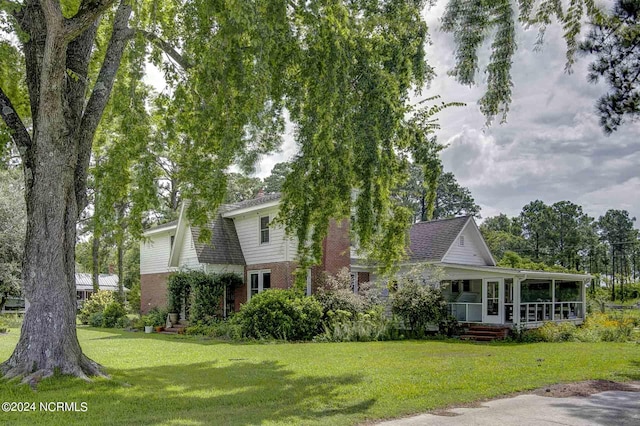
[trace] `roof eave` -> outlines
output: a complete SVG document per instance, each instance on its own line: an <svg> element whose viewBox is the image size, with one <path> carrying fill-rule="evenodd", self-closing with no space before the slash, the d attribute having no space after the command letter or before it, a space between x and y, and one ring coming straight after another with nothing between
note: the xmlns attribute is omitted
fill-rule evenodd
<svg viewBox="0 0 640 426"><path fill-rule="evenodd" d="M248 207L242 208L236 210L232 210L222 213L222 218L232 218L240 216L249 213L278 206L280 202L280 198L275 200L263 203Z"/></svg>

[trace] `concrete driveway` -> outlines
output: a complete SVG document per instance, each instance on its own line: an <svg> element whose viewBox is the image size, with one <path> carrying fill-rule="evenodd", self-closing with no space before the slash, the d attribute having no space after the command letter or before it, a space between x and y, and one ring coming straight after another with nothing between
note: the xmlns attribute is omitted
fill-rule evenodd
<svg viewBox="0 0 640 426"><path fill-rule="evenodd" d="M640 426L640 383L628 384L637 391L607 391L583 397L577 396L557 398L534 395L524 395L484 402L477 408L454 408L434 414L426 414L379 423L386 426L449 425L464 426L469 425L480 426L515 425L519 426L564 425L578 426L593 425Z"/></svg>

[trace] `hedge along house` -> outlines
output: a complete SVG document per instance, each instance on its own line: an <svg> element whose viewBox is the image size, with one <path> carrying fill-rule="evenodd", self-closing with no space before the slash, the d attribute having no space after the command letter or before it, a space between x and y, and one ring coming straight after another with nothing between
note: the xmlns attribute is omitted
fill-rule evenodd
<svg viewBox="0 0 640 426"><path fill-rule="evenodd" d="M547 321L570 321L578 324L584 322L586 302L586 284L590 282L591 275L512 269L498 267L473 218L466 216L457 218L415 223L410 230L409 261L400 269L405 271L419 262L441 268L444 275L442 281L444 296L448 301L451 314L460 322L515 326L536 327ZM352 271L369 271L367 267L358 265L358 258L353 258Z"/></svg>
<svg viewBox="0 0 640 426"><path fill-rule="evenodd" d="M239 203L220 206L213 220L207 226L211 232L211 240L205 243L199 241L201 229L190 225L183 206L178 220L147 230L143 235L140 254L141 292L141 309L144 314L152 308L165 306L167 301L167 279L172 272L179 270L202 270L208 273L235 273L242 277L244 285L226 289L221 305L224 316L236 310L252 296L270 288L289 288L293 285L296 266L297 244L295 240L286 236L283 227L273 225L272 220L277 216L280 194L271 194ZM311 283L322 270L334 274L350 264L348 223L338 224L333 222L330 226L329 233L324 242L324 253L321 265L308 271L307 294L311 293ZM360 277L368 281L368 274Z"/></svg>

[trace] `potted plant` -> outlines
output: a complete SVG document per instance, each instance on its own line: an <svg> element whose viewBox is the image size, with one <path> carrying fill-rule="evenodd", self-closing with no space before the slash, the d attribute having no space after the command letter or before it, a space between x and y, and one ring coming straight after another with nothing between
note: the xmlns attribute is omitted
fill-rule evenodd
<svg viewBox="0 0 640 426"><path fill-rule="evenodd" d="M141 318L143 320L144 326L144 332L148 334L153 332L153 318L150 316L146 315Z"/></svg>

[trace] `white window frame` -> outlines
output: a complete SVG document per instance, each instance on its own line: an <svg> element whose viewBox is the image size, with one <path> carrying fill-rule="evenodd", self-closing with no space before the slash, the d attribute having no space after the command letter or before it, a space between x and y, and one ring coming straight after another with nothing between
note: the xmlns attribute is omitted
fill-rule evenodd
<svg viewBox="0 0 640 426"><path fill-rule="evenodd" d="M258 240L260 245L266 245L270 244L271 239L270 236L270 215L266 215L262 216L259 216L258 223ZM262 221L263 217L267 219L267 227L263 229L262 226ZM266 231L267 241L263 243L263 239L262 236L264 231Z"/></svg>
<svg viewBox="0 0 640 426"><path fill-rule="evenodd" d="M459 245L460 247L464 247L465 245L465 240L464 235L461 235L459 238Z"/></svg>
<svg viewBox="0 0 640 426"><path fill-rule="evenodd" d="M262 270L252 270L248 271L247 275L247 301L251 300L252 294L252 287L251 289L252 278L253 274L258 276L258 290L257 294L258 294L265 290L263 286L264 282L264 275L268 273L271 279L271 269L264 269ZM273 288L271 284L274 282L270 280L270 287L268 288Z"/></svg>
<svg viewBox="0 0 640 426"><path fill-rule="evenodd" d="M358 294L358 272L352 272L350 273L351 283L351 290L352 290L354 294Z"/></svg>

